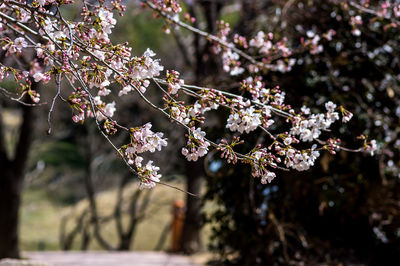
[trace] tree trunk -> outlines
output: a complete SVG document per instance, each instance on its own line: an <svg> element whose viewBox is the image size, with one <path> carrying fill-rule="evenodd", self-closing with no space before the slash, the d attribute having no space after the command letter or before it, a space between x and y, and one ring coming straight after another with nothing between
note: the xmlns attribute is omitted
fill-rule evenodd
<svg viewBox="0 0 400 266"><path fill-rule="evenodd" d="M202 203L201 199L188 195L187 194L186 205L185 220L181 240L181 250L188 255L199 251L201 241L200 234L202 223ZM207 79L215 79L218 75L218 60L213 52L211 43L207 42L203 45L201 45L200 37L196 34L194 35L195 61L194 69L195 75L195 83L202 86L207 84ZM186 162L187 190L188 191L199 196L201 191L204 176L203 161L202 159L196 162ZM214 34L216 30L216 21L218 20L220 12L224 4L216 1L200 1L197 6L201 8L206 19L207 31ZM190 12L192 16L196 17L195 7L191 6Z"/></svg>
<svg viewBox="0 0 400 266"><path fill-rule="evenodd" d="M0 258L19 258L18 233L18 212L20 204L21 186L22 180L21 176L14 175L10 170L8 166L1 167L0 188Z"/></svg>
<svg viewBox="0 0 400 266"><path fill-rule="evenodd" d="M20 127L20 135L14 152L15 156L13 160L9 160L5 146L6 146L3 134L3 128L4 126L1 117L0 118L0 197L0 258L19 258L19 232L18 228L19 220L19 210L21 199L22 187L25 168L29 150L32 141L33 129L34 126L33 107L22 106L23 116L23 121ZM36 86L35 82L32 87Z"/></svg>
<svg viewBox="0 0 400 266"><path fill-rule="evenodd" d="M200 198L194 197L188 194L186 200L186 205L185 220L182 234L181 245L181 249L184 253L191 254L198 251L200 247L200 232L202 224L202 220L201 209L202 202ZM203 168L202 160L195 162L187 162L186 168L187 170L187 191L188 191L197 195L200 195L202 185L204 169Z"/></svg>

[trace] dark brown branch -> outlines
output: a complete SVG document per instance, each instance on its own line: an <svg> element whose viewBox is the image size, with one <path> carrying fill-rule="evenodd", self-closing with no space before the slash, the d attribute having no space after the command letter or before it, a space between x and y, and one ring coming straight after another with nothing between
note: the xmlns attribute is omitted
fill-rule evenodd
<svg viewBox="0 0 400 266"><path fill-rule="evenodd" d="M147 190L142 200L142 202L139 209L138 215L138 219L139 221L145 218L145 213L150 202L150 198L152 193L152 190Z"/></svg>
<svg viewBox="0 0 400 266"><path fill-rule="evenodd" d="M128 250L132 241L133 236L138 222L137 211L136 207L139 199L142 192L142 190L137 189L133 195L132 196L130 204L130 208L128 212L129 216L130 216L129 225L127 231L120 234L120 238L119 249L122 250Z"/></svg>
<svg viewBox="0 0 400 266"><path fill-rule="evenodd" d="M138 190L140 189L136 190L134 194L132 195L129 207L130 222L129 229L128 231L133 229L132 228L136 223L138 219L137 216L137 207L139 198L142 192L142 190Z"/></svg>
<svg viewBox="0 0 400 266"><path fill-rule="evenodd" d="M77 220L76 225L67 235L66 231L66 227L68 219L67 217L63 217L61 220L60 229L60 245L62 250L69 250L72 248L72 244L75 238L79 232L83 230L85 218L89 211L86 208L81 214Z"/></svg>
<svg viewBox="0 0 400 266"><path fill-rule="evenodd" d="M116 225L116 227L118 234L120 237L124 235L124 232L122 222L122 209L123 195L124 189L128 181L129 177L129 175L124 175L121 179L120 186L119 184L117 195L117 201L114 210L114 214Z"/></svg>
<svg viewBox="0 0 400 266"><path fill-rule="evenodd" d="M87 250L91 239L90 228L90 221L85 221L84 226L83 224L82 235L82 241L80 249L83 250Z"/></svg>

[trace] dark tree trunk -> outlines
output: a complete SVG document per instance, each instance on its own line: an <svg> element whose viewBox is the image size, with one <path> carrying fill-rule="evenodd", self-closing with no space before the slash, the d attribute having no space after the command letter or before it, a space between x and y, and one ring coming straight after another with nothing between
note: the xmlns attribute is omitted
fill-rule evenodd
<svg viewBox="0 0 400 266"><path fill-rule="evenodd" d="M20 204L20 199L22 178L12 173L8 166L2 166L0 181L0 258L19 258L18 237L18 212Z"/></svg>
<svg viewBox="0 0 400 266"><path fill-rule="evenodd" d="M190 195L187 195L186 202L185 222L184 223L181 242L181 249L184 253L191 254L199 250L200 246L200 232L202 224L202 217L201 210L202 202L200 198L194 197ZM202 160L196 162L186 162L187 176L187 190L197 195L200 195L203 179L204 170L203 167Z"/></svg>
<svg viewBox="0 0 400 266"><path fill-rule="evenodd" d="M184 253L191 254L199 251L201 241L200 234L202 223L202 203L201 199L188 195L187 194L186 205L185 218L181 240L181 249ZM208 42L201 46L200 36L194 35L195 61L194 67L195 77L195 83L202 86L218 77L218 65L217 60L212 50L212 44ZM190 14L195 17L196 13L195 9L199 10L201 8L206 19L207 31L215 35L217 21L223 4L218 1L200 1L196 6L190 6ZM196 162L186 162L187 190L188 191L200 196L204 176L203 161L202 159ZM199 27L196 23L195 26Z"/></svg>
<svg viewBox="0 0 400 266"><path fill-rule="evenodd" d="M9 159L7 155L6 146L3 134L3 122L0 117L0 258L19 258L19 232L18 228L19 220L19 210L21 199L22 187L25 167L32 139L34 125L33 108L24 106L22 107L23 115L23 121L19 130L20 134L18 142L15 148L15 155L14 159ZM0 114L2 109L0 105Z"/></svg>

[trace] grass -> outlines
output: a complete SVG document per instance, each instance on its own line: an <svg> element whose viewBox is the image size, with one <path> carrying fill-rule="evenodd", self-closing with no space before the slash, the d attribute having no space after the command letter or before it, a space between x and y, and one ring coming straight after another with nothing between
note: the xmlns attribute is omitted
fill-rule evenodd
<svg viewBox="0 0 400 266"><path fill-rule="evenodd" d="M59 249L58 238L60 215L60 209L63 207L59 207L52 203L46 196L44 190L27 190L23 195L22 207L20 211L20 242L22 250L38 250L42 249L55 250Z"/></svg>
<svg viewBox="0 0 400 266"><path fill-rule="evenodd" d="M22 206L20 214L21 250L59 250L59 234L60 224L62 217L67 216L72 221L87 207L88 203L85 199L74 206L61 206L53 202L46 194L44 189L28 189L24 191ZM164 186L159 185L154 188L151 195L151 201L147 209L147 214L144 220L138 225L132 247L133 250L154 250L165 226L171 222L172 217L171 210L173 201L179 199L184 200L185 194ZM116 199L116 189L112 189L98 194L96 198L100 215L108 215L112 213L114 204ZM117 236L114 223L109 223L102 227L102 233L105 239L116 245L117 241ZM210 228L206 226L202 232L204 247L208 243ZM138 187L135 183L130 185L123 197L126 198ZM89 249L94 250L98 250L102 248L94 241L90 242ZM169 234L162 249L167 251L170 246L171 240ZM80 245L78 238L73 244L73 249L79 249ZM182 188L184 184L178 183L173 184Z"/></svg>

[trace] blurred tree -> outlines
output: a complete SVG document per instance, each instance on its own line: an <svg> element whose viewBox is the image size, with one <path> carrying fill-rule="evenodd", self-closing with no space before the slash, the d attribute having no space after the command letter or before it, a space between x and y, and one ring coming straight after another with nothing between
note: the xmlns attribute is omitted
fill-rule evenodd
<svg viewBox="0 0 400 266"><path fill-rule="evenodd" d="M179 31L173 31L174 36L181 51L186 66L185 70L192 70L194 75L192 83L202 86L209 84L215 84L218 77L219 67L210 42L203 42L201 38L196 34L192 33L192 42L189 46L184 43ZM200 230L203 223L201 212L202 202L200 198L196 198L187 194L186 203L185 220L182 235L181 246L182 251L189 254L199 251L201 244ZM219 1L186 1L190 14L195 20L195 26L198 27L200 22L204 22L204 26L206 31L212 34L216 34L216 22L220 15L220 12L225 3ZM203 160L199 160L198 162L186 162L187 190L188 191L200 196L204 177ZM194 49L194 56L190 57L189 54L190 49Z"/></svg>
<svg viewBox="0 0 400 266"><path fill-rule="evenodd" d="M84 181L86 194L89 205L77 214L76 223L73 217L64 217L61 224L60 237L60 244L63 250L71 250L74 239L80 234L81 238L80 246L82 250L86 250L91 240L96 240L100 247L107 250L130 250L133 242L137 227L143 220L146 214L147 208L150 202L151 190L143 191L137 188L131 193L127 195L124 192L128 185L133 185L132 182L134 178L130 172L119 169L119 173L116 177L118 180L116 198L112 213L106 216L102 214L96 199L96 193L102 186L95 179L99 180L100 171L96 169L101 164L106 163L104 154L100 153L98 147L101 141L93 131L95 131L94 125L86 125L78 140L80 146L85 148L81 152L85 153L84 166ZM113 243L103 236L104 226L110 223L116 223L116 228L117 244ZM67 232L66 227L68 220L73 220L73 229ZM101 171L103 175L112 175L112 171ZM75 136L80 135L77 131ZM107 154L108 150L103 152Z"/></svg>
<svg viewBox="0 0 400 266"><path fill-rule="evenodd" d="M0 178L0 258L8 257L13 258L19 257L19 237L18 232L19 210L21 199L21 195L25 169L29 152L32 142L32 138L35 126L34 108L29 106L21 106L22 116L22 122L19 129L19 136L17 142L10 155L6 146L10 145L6 141L4 135L5 126L2 120L3 113L2 108L3 103L0 103L0 170L1 168ZM35 89L38 89L37 83L33 82L32 85Z"/></svg>

